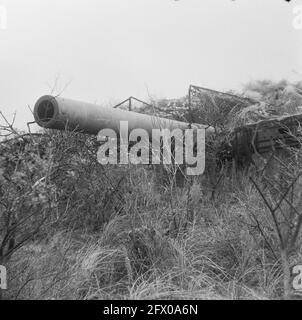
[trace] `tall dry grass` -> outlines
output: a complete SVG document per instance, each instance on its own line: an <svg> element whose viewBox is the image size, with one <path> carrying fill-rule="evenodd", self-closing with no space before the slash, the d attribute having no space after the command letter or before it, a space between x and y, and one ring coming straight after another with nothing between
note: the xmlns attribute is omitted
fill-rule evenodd
<svg viewBox="0 0 302 320"><path fill-rule="evenodd" d="M62 230L56 232L57 225L50 235L27 244L12 257L9 263L9 288L6 298L11 299L269 299L282 297L282 268L279 260L272 253L253 223L250 212L266 218L265 206L260 202L259 195L246 180L244 175L236 177L239 181L222 180L215 200L211 199L212 193L205 183L196 179L187 183L184 189L157 188L155 183L151 178L155 173L143 167L128 170L128 188L122 211L112 211L111 218L96 231L76 228L70 229L63 224ZM188 207L192 211L188 217Z"/></svg>

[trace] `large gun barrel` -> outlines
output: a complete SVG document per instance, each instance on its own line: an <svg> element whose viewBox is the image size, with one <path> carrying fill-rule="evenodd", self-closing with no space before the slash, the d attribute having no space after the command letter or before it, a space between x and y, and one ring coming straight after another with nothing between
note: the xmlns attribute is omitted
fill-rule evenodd
<svg viewBox="0 0 302 320"><path fill-rule="evenodd" d="M112 129L118 133L121 121L127 121L129 131L139 128L146 130L150 135L153 129L158 129L167 128L172 130L177 128L181 129L196 128L203 128L207 130L206 132L210 132L214 129L206 125L194 124L191 125L185 122L172 120L130 111L126 111L97 105L49 95L41 97L36 103L34 109L34 116L37 124L45 128L64 130L73 130L95 135L102 129Z"/></svg>

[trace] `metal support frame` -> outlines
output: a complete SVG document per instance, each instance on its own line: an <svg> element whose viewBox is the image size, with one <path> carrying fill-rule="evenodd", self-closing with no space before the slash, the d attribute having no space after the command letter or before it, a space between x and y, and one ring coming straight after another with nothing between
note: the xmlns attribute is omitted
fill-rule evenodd
<svg viewBox="0 0 302 320"><path fill-rule="evenodd" d="M134 100L141 103L151 107L153 106L148 103L133 96L130 96L130 97L125 100L124 100L118 104L113 107L113 108L117 108L123 105L127 102L128 102L128 110L131 111L132 111L132 104L133 106L132 101Z"/></svg>

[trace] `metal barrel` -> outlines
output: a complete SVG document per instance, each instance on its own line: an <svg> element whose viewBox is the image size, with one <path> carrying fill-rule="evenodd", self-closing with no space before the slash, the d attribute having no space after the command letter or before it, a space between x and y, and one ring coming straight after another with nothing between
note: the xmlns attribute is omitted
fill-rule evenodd
<svg viewBox="0 0 302 320"><path fill-rule="evenodd" d="M120 124L121 121L127 121L129 131L139 128L146 130L150 135L153 129L161 129L166 128L172 130L178 128L182 129L195 128L206 129L206 133L212 132L213 128L205 125L197 124L191 124L184 122L167 119L135 112L116 109L108 107L104 107L90 103L83 102L50 95L44 95L36 103L34 109L34 117L37 124L42 127L51 129L79 131L88 134L97 135L101 129L112 129L119 134Z"/></svg>

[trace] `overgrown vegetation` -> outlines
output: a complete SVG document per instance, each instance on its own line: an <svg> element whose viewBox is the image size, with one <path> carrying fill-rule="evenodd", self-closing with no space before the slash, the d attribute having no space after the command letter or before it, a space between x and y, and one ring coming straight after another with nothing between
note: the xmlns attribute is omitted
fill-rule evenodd
<svg viewBox="0 0 302 320"><path fill-rule="evenodd" d="M199 177L185 177L182 189L175 185L176 173L154 166L101 166L96 160L97 144L95 138L71 132L48 131L42 134L22 134L15 131L7 119L3 118L1 132L9 134L0 144L0 264L7 266L9 279L9 290L4 292L3 299L276 299L293 297L290 285L289 266L302 261L301 236L302 213L301 188L301 149L287 150L287 154L271 154L252 167L238 170L230 162L217 167L210 161L205 174ZM297 112L302 105L301 84L290 85L284 81L277 84L267 81L250 84L245 89L259 101L266 103L280 114ZM198 118L205 116L210 119L212 110L208 108L207 114L197 114L199 109L191 108ZM212 157L218 145L212 145ZM277 89L279 104L275 103ZM284 112L287 103L292 107Z"/></svg>

